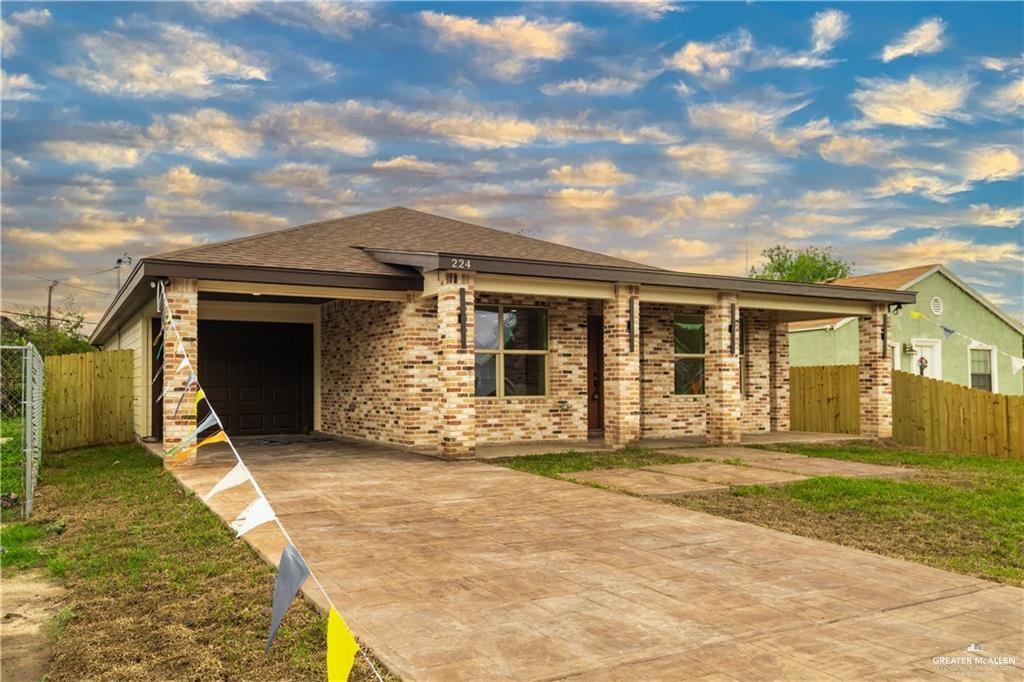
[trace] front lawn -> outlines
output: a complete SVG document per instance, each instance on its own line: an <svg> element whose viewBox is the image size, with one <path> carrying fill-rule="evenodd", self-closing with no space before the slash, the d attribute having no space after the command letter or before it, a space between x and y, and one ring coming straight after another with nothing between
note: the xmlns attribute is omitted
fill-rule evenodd
<svg viewBox="0 0 1024 682"><path fill-rule="evenodd" d="M3 525L3 571L44 566L51 577L67 585L68 606L54 617L61 621L47 680L113 679L209 679L320 680L324 679L325 621L313 608L300 601L292 605L269 656L263 654L275 574L244 541L239 539L191 493L185 492L163 468L160 460L135 444L93 448L47 456L42 482L37 489L33 522ZM352 680L374 679L363 661L357 656Z"/></svg>
<svg viewBox="0 0 1024 682"><path fill-rule="evenodd" d="M525 472L556 478L559 474L604 468L637 468L646 466L695 462L697 458L670 454L647 448L624 448L614 451L573 451L512 457L489 460L490 463Z"/></svg>
<svg viewBox="0 0 1024 682"><path fill-rule="evenodd" d="M810 456L914 467L919 471L908 480L835 478L814 478L782 486L738 488L717 494L679 498L671 502L680 506L954 571L1017 585L1024 585L1024 462L991 458L907 450L881 444L797 445L765 447Z"/></svg>

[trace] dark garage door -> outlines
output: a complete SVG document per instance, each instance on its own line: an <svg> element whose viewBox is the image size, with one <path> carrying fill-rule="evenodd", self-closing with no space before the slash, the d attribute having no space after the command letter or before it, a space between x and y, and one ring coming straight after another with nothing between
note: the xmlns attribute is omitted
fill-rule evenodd
<svg viewBox="0 0 1024 682"><path fill-rule="evenodd" d="M257 435L306 433L312 430L312 325L300 324L200 321L198 337L199 379L209 399L218 411L228 433L232 435Z"/></svg>

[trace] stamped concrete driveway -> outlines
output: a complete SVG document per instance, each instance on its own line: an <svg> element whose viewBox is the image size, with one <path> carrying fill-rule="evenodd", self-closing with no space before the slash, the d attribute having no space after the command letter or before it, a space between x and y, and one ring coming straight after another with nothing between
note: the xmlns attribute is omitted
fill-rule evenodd
<svg viewBox="0 0 1024 682"><path fill-rule="evenodd" d="M1019 679L1024 673L1024 590L640 499L475 462L449 463L380 448L329 441L287 445L243 444L240 449L297 544L355 632L396 673L411 680L546 680L568 678L591 680L941 678L972 674L985 678ZM231 466L224 454L205 455L205 462L176 472L186 485L203 495ZM253 496L244 486L214 497L213 510L232 519ZM270 523L245 536L266 556L276 559L284 543ZM935 656L968 656L981 662L953 664ZM1014 666L987 658L1017 656ZM982 653L964 653L971 643L981 644Z"/></svg>

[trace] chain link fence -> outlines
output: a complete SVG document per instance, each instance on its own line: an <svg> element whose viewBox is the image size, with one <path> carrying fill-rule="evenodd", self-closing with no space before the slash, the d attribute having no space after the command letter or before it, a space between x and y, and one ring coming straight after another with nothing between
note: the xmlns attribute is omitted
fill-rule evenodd
<svg viewBox="0 0 1024 682"><path fill-rule="evenodd" d="M30 343L23 346L0 346L0 444L2 491L0 498L4 509L20 506L25 519L31 515L33 494L38 477L42 453L43 419L44 367L43 360L36 348Z"/></svg>

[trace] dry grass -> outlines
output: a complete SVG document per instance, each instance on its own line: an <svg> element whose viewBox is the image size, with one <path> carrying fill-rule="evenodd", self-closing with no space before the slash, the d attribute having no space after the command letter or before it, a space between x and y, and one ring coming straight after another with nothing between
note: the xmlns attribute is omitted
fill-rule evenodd
<svg viewBox="0 0 1024 682"><path fill-rule="evenodd" d="M263 654L275 574L243 540L239 540L211 513L164 472L158 459L136 446L98 447L49 457L44 482L38 492L36 524L66 519L64 531L41 541L42 556L53 576L67 584L69 598L47 680L117 679L206 680L320 680L324 678L325 620L302 599L293 604L268 656ZM352 680L375 679L359 657Z"/></svg>

